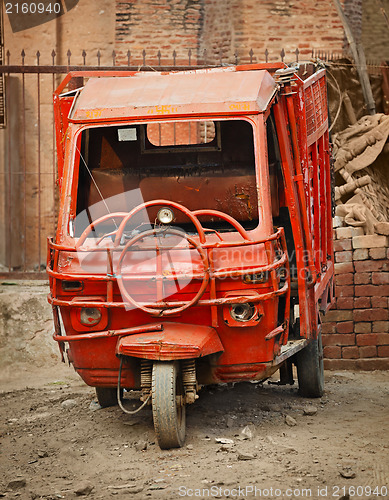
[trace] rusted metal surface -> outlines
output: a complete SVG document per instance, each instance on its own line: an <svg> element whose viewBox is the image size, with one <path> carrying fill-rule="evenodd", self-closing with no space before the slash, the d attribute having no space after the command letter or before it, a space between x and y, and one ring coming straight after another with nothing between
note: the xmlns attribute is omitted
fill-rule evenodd
<svg viewBox="0 0 389 500"><path fill-rule="evenodd" d="M215 329L208 326L165 322L163 326L163 331L159 332L133 335L124 337L119 340L117 346L117 354L122 355L158 360L193 359L202 356L207 356L218 352L222 352L224 348Z"/></svg>
<svg viewBox="0 0 389 500"><path fill-rule="evenodd" d="M235 112L254 113L264 112L275 91L276 84L267 71L239 71L239 66L221 71L207 70L191 73L180 73L165 75L161 73L153 73L144 77L139 73L129 77L104 78L102 74L96 73L101 78L91 78L87 83L77 99L69 117L69 121L82 122L124 119L135 116L139 119L144 117L151 118L163 115L178 115L231 113Z"/></svg>

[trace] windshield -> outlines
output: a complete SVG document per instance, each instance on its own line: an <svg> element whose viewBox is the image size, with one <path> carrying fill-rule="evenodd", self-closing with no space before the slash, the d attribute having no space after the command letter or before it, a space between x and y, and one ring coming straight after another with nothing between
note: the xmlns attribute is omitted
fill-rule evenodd
<svg viewBox="0 0 389 500"><path fill-rule="evenodd" d="M183 121L121 126L109 126L85 129L82 133L79 160L79 176L77 192L77 216L75 222L75 235L79 236L87 226L97 219L110 213L127 212L141 203L159 199L177 202L190 210L208 209L221 211L235 218L247 229L254 229L258 224L258 197L256 185L253 128L249 122L242 120L223 120L219 121ZM201 218L209 228L224 231L232 230L231 226L216 217L206 216ZM174 225L190 233L193 229L185 215L181 213L176 215ZM148 224L156 218L151 208L147 213L137 216L134 224ZM107 232L106 226L100 232Z"/></svg>

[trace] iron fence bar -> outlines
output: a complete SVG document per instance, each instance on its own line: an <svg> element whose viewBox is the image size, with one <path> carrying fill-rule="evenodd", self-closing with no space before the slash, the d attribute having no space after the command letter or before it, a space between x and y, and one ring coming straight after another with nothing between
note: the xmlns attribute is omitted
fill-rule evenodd
<svg viewBox="0 0 389 500"><path fill-rule="evenodd" d="M55 234L56 228L56 215L55 217L56 209L55 211L56 205L56 167L55 169L56 163L56 148L55 125L54 110L52 106L52 146L53 158L52 163L53 167L52 172L52 186L53 190L52 194L53 198L52 197L53 207L53 234ZM54 93L56 88L55 73L52 73L52 92ZM55 62L55 57L56 55L54 49L52 53L53 63L53 67Z"/></svg>
<svg viewBox="0 0 389 500"><path fill-rule="evenodd" d="M37 77L37 100L38 98L37 106L37 110L38 114L37 119L38 126L37 137L38 145L37 149L38 155L38 269L40 272L41 262L41 98L40 79L40 75L38 72ZM39 66L39 50L37 53L37 63Z"/></svg>
<svg viewBox="0 0 389 500"><path fill-rule="evenodd" d="M0 73L13 73L17 74L30 73L65 74L76 71L122 71L127 72L140 71L154 71L157 67L159 71L181 70L185 71L195 68L191 65L166 65L162 66L156 65L155 66L149 65L145 66L141 65L131 66L76 66L58 65L60 66L43 65L39 66L33 65L28 66L14 65L7 65L1 66L0 64ZM219 67L219 65L212 65L204 64L195 66L196 69L203 69L215 67Z"/></svg>
<svg viewBox="0 0 389 500"><path fill-rule="evenodd" d="M26 265L27 257L26 253L27 233L27 202L26 198L27 190L27 180L26 175L27 165L26 136L26 112L25 89L25 75L23 72L22 77L22 101L23 111L22 115L23 139L23 233L24 237L23 246L23 271L26 272ZM24 61L24 51L22 51L23 63Z"/></svg>
<svg viewBox="0 0 389 500"><path fill-rule="evenodd" d="M7 236L8 234L7 243L7 250L8 268L9 274L12 269L12 243L11 220L12 192L12 186L11 163L11 153L12 149L11 144L10 121L8 123L8 153L7 157L8 169L8 189L7 212ZM6 92L6 97L8 104L8 110L10 107L10 101L11 99L10 92ZM10 86L9 83L10 76L8 73L8 87Z"/></svg>

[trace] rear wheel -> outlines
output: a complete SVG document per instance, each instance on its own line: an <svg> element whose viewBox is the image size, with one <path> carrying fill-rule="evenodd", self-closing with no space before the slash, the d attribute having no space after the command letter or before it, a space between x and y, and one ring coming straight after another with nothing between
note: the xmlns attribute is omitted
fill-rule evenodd
<svg viewBox="0 0 389 500"><path fill-rule="evenodd" d="M117 396L117 388L105 387L96 387L96 394L98 402L102 408L118 405ZM121 389L121 398L123 395L123 389Z"/></svg>
<svg viewBox="0 0 389 500"><path fill-rule="evenodd" d="M177 362L155 362L153 366L152 381L152 405L154 426L158 442L161 449L177 448L183 446L185 438L185 430L186 418L183 387L179 372L179 367Z"/></svg>
<svg viewBox="0 0 389 500"><path fill-rule="evenodd" d="M296 354L295 362L297 367L297 371L299 387L299 391L302 396L316 398L322 396L324 392L324 377L323 354L321 332L316 340L311 340L306 347Z"/></svg>

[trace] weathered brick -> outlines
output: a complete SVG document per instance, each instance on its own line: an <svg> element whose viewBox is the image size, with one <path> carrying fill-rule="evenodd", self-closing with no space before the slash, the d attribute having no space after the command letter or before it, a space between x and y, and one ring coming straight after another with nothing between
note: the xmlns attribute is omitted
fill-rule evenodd
<svg viewBox="0 0 389 500"><path fill-rule="evenodd" d="M334 251L336 252L347 251L352 250L352 247L351 238L349 239L335 240L334 243Z"/></svg>
<svg viewBox="0 0 389 500"><path fill-rule="evenodd" d="M369 308L371 307L371 298L369 297L358 297L354 299L354 306L356 309Z"/></svg>
<svg viewBox="0 0 389 500"><path fill-rule="evenodd" d="M356 285L355 288L355 296L388 296L389 294L389 285L380 285L382 286L374 285ZM353 288L351 287L338 287L341 288Z"/></svg>
<svg viewBox="0 0 389 500"><path fill-rule="evenodd" d="M372 324L369 322L361 322L357 323L354 323L354 332L357 333L370 333L372 330Z"/></svg>
<svg viewBox="0 0 389 500"><path fill-rule="evenodd" d="M352 238L353 233L352 232L352 228L350 227L341 227L336 229L336 238L339 240L344 239L348 239Z"/></svg>
<svg viewBox="0 0 389 500"><path fill-rule="evenodd" d="M344 223L344 217L339 216L335 216L333 219L333 227L334 229L339 227L343 227Z"/></svg>
<svg viewBox="0 0 389 500"><path fill-rule="evenodd" d="M389 284L389 272L373 272L372 275L372 284L377 285L384 285Z"/></svg>
<svg viewBox="0 0 389 500"><path fill-rule="evenodd" d="M373 333L369 333L371 334L357 334L356 337L356 343L358 346L371 345L377 345L377 335Z"/></svg>
<svg viewBox="0 0 389 500"><path fill-rule="evenodd" d="M335 322L325 322L325 320L322 324L322 333L324 334L331 333L335 333L336 331L336 327L337 323Z"/></svg>
<svg viewBox="0 0 389 500"><path fill-rule="evenodd" d="M375 231L380 234L389 236L389 223L387 222L379 222L375 224Z"/></svg>
<svg viewBox="0 0 389 500"><path fill-rule="evenodd" d="M378 346L377 350L378 356L379 357L389 357L389 346Z"/></svg>
<svg viewBox="0 0 389 500"><path fill-rule="evenodd" d="M345 322L338 322L336 328L337 333L341 333L344 334L349 333L353 333L354 331L354 322L352 321L347 321Z"/></svg>
<svg viewBox="0 0 389 500"><path fill-rule="evenodd" d="M360 370L368 371L377 370L388 370L389 368L389 358L386 357L381 359L377 358L372 358L360 359L355 361L356 365L355 369Z"/></svg>
<svg viewBox="0 0 389 500"><path fill-rule="evenodd" d="M388 238L385 236L375 234L373 235L354 236L352 239L352 245L354 249L363 248L367 248L388 247Z"/></svg>
<svg viewBox="0 0 389 500"><path fill-rule="evenodd" d="M350 310L329 310L325 316L325 317L327 321L333 321L337 322L344 321L349 321L353 319L353 312Z"/></svg>
<svg viewBox="0 0 389 500"><path fill-rule="evenodd" d="M386 309L378 308L370 309L354 309L353 314L354 321L376 321L387 320L389 317L389 311Z"/></svg>
<svg viewBox="0 0 389 500"><path fill-rule="evenodd" d="M377 345L389 345L389 333L377 333Z"/></svg>
<svg viewBox="0 0 389 500"><path fill-rule="evenodd" d="M340 297L336 299L336 301L337 309L341 310L342 309L353 309L354 307L354 298L352 297Z"/></svg>
<svg viewBox="0 0 389 500"><path fill-rule="evenodd" d="M371 282L371 273L355 273L354 276L354 283L357 284L370 284Z"/></svg>
<svg viewBox="0 0 389 500"><path fill-rule="evenodd" d="M359 347L359 353L361 358L372 358L377 356L377 347L375 346L363 346Z"/></svg>
<svg viewBox="0 0 389 500"><path fill-rule="evenodd" d="M353 258L353 252L351 251L344 251L340 252L336 252L335 255L335 262L340 263L348 262L352 262Z"/></svg>
<svg viewBox="0 0 389 500"><path fill-rule="evenodd" d="M387 250L386 248L373 248L369 250L369 254L370 258L375 259L373 260L385 259Z"/></svg>
<svg viewBox="0 0 389 500"><path fill-rule="evenodd" d="M352 297L354 294L354 286L337 286L335 289L335 293L336 297ZM368 285L363 285L366 286Z"/></svg>
<svg viewBox="0 0 389 500"><path fill-rule="evenodd" d="M343 285L352 285L354 282L354 273L349 273L345 274L335 275L335 281L336 285L342 286Z"/></svg>
<svg viewBox="0 0 389 500"><path fill-rule="evenodd" d="M366 272L389 271L389 262L386 258L385 260L375 261L372 260L357 262L354 263L355 272L357 273Z"/></svg>
<svg viewBox="0 0 389 500"><path fill-rule="evenodd" d="M377 308L375 307L382 308L388 308L388 298L386 297L371 297L371 301L372 307Z"/></svg>
<svg viewBox="0 0 389 500"><path fill-rule="evenodd" d="M336 231L336 239L340 240L341 239L349 239L356 236L360 236L364 234L364 232L363 228L359 227L352 227L348 226L350 227L345 227L337 228Z"/></svg>
<svg viewBox="0 0 389 500"><path fill-rule="evenodd" d="M349 346L345 347L342 347L342 358L347 359L355 359L359 358L359 348L356 346Z"/></svg>
<svg viewBox="0 0 389 500"><path fill-rule="evenodd" d="M353 334L325 334L327 335L322 335L322 339L323 345L329 345L333 346L335 345L342 346L346 346L355 345L355 335Z"/></svg>
<svg viewBox="0 0 389 500"><path fill-rule="evenodd" d="M327 370L361 370L365 371L382 370L389 370L389 357L385 358L346 359L324 359L324 368Z"/></svg>
<svg viewBox="0 0 389 500"><path fill-rule="evenodd" d="M366 260L369 258L369 250L364 248L362 249L357 249L353 251L353 260L357 261L361 261Z"/></svg>
<svg viewBox="0 0 389 500"><path fill-rule="evenodd" d="M387 332L389 332L389 321L374 321L372 324L372 331L376 333Z"/></svg>
<svg viewBox="0 0 389 500"><path fill-rule="evenodd" d="M323 352L324 358L336 359L340 359L341 357L341 347L339 346L326 346L323 348Z"/></svg>
<svg viewBox="0 0 389 500"><path fill-rule="evenodd" d="M346 262L344 263L335 263L334 266L335 273L336 275L346 273L354 272L354 264L351 262Z"/></svg>

